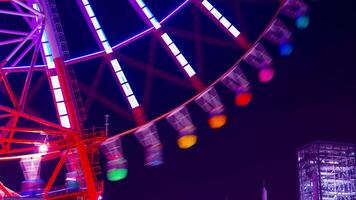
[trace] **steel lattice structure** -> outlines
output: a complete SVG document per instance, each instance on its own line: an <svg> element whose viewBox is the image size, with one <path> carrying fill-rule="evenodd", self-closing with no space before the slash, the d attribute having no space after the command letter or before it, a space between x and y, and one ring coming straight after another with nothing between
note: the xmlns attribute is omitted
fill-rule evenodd
<svg viewBox="0 0 356 200"><path fill-rule="evenodd" d="M177 141L179 148L186 149L192 147L197 141L196 129L187 107L188 104L195 103L209 115L208 125L215 129L222 127L227 122L226 109L215 86L221 83L236 94L236 106L247 106L251 100L250 83L240 66L243 63L256 69L260 81L264 83L271 81L274 75L273 60L262 42L269 42L278 46L282 55L289 55L292 50L292 33L278 16L284 15L297 22L297 28L306 28L309 21L307 4L301 0L288 0L280 2L270 22L255 42L250 42L244 34L215 7L214 2L206 0L185 0L168 15L161 20L156 18L149 5L142 0L128 0L132 7L148 28L143 31L116 45L111 45L95 13L95 9L90 0L75 0L98 46L101 51L74 58L70 57L67 43L55 0L0 0L2 4L0 11L6 22L16 18L15 22L22 23L23 30L18 30L11 24L4 28L0 27L1 40L0 47L6 47L0 63L0 79L5 96L1 99L0 112L0 161L19 160L24 177L19 195L0 183L0 189L5 196L38 197L49 199L60 199L78 197L93 200L99 199L103 192L103 181L97 178L100 173L99 152L100 146L107 161L107 178L112 181L119 181L127 176L127 163L122 150L121 138L129 134L134 134L145 150L145 166L156 166L162 164L162 147L155 122L165 119L178 132ZM196 95L174 109L153 119L147 119L144 108L130 84L132 79L127 76L124 65L120 62L117 51L147 36L151 35L158 40L166 53L189 82L183 83L194 89ZM189 5L193 5L229 37L245 54L214 82L207 84L202 81L195 68L171 36L171 32L163 27L169 20ZM70 66L92 60L96 58L103 58L102 66L107 64L116 83L132 113L136 127L127 131L119 132L108 139L108 130L98 128L86 129L84 123L86 115L74 71ZM48 81L48 88L51 92L57 120L50 120L45 116L36 115L27 105L36 72L44 73ZM54 159L58 162L49 178L43 181L40 175L41 163ZM54 187L56 179L64 165L66 169L65 187ZM172 82L172 78L161 72L156 73ZM10 80L14 74L15 83ZM26 74L21 79L19 74Z"/></svg>
<svg viewBox="0 0 356 200"><path fill-rule="evenodd" d="M303 147L298 152L299 171L300 193L300 200L351 200L356 199L356 146L351 144L347 144L324 142L316 142Z"/></svg>

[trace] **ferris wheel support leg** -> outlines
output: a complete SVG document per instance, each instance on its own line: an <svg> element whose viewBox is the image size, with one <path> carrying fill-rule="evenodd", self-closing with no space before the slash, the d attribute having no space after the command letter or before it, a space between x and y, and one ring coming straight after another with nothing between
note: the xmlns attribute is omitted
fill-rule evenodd
<svg viewBox="0 0 356 200"><path fill-rule="evenodd" d="M77 133L74 137L80 160L81 166L82 167L85 180L88 190L89 200L97 200L97 190L95 186L95 183L90 164L88 157L88 153L85 146L81 140L79 135ZM69 97L71 96L70 94L69 87L67 84L65 77L65 70L61 58L59 57L60 58L55 58L54 61L56 63L56 67L60 83L61 83L63 89L63 93L65 97ZM73 128L78 131L80 128L78 119L76 115L73 99L72 98L68 98L67 100L68 110L68 115L70 119L70 120L73 124Z"/></svg>
<svg viewBox="0 0 356 200"><path fill-rule="evenodd" d="M61 158L57 165L56 166L45 188L44 193L44 197L47 198L48 194L48 193L52 187L54 182L58 175L60 171L60 170L64 164L70 150L69 148Z"/></svg>
<svg viewBox="0 0 356 200"><path fill-rule="evenodd" d="M5 194L5 196L9 197L12 195L10 193L4 185L0 182L0 190L4 192Z"/></svg>
<svg viewBox="0 0 356 200"><path fill-rule="evenodd" d="M98 195L96 187L90 164L88 157L88 153L85 146L78 135L76 135L75 138L77 145L76 149L77 148L84 176L85 180L88 190L89 200L96 200L98 199Z"/></svg>
<svg viewBox="0 0 356 200"><path fill-rule="evenodd" d="M88 153L85 145L80 137L80 123L79 118L77 114L75 104L75 100L72 94L68 76L67 75L62 55L61 55L59 46L56 39L55 27L54 23L51 19L51 13L50 6L47 0L42 0L43 9L45 14L48 18L45 28L47 36L47 41L50 45L51 53L49 56L54 60L48 64L48 72L51 78L55 78L56 79L55 83L56 87L54 87L52 82L52 93L54 97L54 89L58 88L62 90L63 98L56 100L56 103L64 102L67 112L60 114L58 106L57 109L58 110L57 114L63 116L65 120L62 121L60 117L61 125L65 127L73 129L78 132L73 136L75 145L79 155L79 158L88 192L89 200L97 200L97 196L98 196L94 178L88 156Z"/></svg>

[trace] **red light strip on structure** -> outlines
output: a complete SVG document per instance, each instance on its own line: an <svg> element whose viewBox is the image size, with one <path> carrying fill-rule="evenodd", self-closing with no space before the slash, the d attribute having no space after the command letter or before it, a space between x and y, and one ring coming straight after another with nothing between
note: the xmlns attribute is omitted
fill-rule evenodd
<svg viewBox="0 0 356 200"><path fill-rule="evenodd" d="M54 61L53 53L51 49L51 46L48 40L47 32L45 31L44 31L41 39L42 47L42 51L44 52L45 58L44 63L47 65L50 82L50 86L52 91L52 93L54 96L55 104L59 118L60 122L63 127L70 128L72 127L69 118L67 110L67 106L65 102L56 69L56 65ZM33 4L33 8L38 11L40 10L39 6L37 4Z"/></svg>

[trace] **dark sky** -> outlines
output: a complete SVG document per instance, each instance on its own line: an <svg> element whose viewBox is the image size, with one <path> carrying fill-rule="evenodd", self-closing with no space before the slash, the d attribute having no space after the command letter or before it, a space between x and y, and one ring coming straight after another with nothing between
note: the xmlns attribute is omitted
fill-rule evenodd
<svg viewBox="0 0 356 200"><path fill-rule="evenodd" d="M178 149L175 142L175 133L166 122L159 122L160 137L165 146L164 151L165 165L152 169L143 166L143 153L137 141L131 136L123 139L125 155L129 162L129 174L126 180L116 183L106 183L105 199L138 200L223 200L227 195L229 200L260 200L262 183L265 179L270 200L298 200L298 179L296 149L314 140L327 140L356 143L356 86L354 57L356 52L355 24L356 16L354 0L318 0L311 3L311 24L305 31L296 30L294 35L295 49L291 57L280 57L271 49L277 72L274 81L266 85L256 83L252 74L254 99L249 107L241 109L233 105L233 94L221 85L217 87L226 106L229 119L228 124L219 131L211 131L206 124L206 115L195 105L189 105L195 124L198 128L199 142L194 148L184 151ZM133 12L126 11L131 20L121 20L127 24L116 26L117 13L113 13L112 19L102 17L102 25L107 31L109 40L115 44L145 27ZM162 93L170 98L166 106L157 102L154 96L149 105L148 117L152 117L175 106L193 94L191 90L174 90L156 80L152 94ZM209 65L218 64L220 56L226 66L231 65L241 53L238 48L225 49L226 55L208 53L218 49L210 49L206 47L206 57L217 56L211 63L206 63L205 81L209 82L227 68L211 69ZM66 34L72 56L77 56L97 50L94 41L77 30L70 34ZM89 85L101 60L95 60L83 64L86 68L78 68L77 72L79 81ZM92 118L88 119L87 125L103 125L103 115L110 112L110 108L95 103L88 113ZM63 25L65 30L73 28L67 21L79 19L77 11L62 0L58 6L65 13ZM254 13L260 10L269 17L267 9L263 11L264 5L260 4L260 8L253 9L257 4L244 3L245 17L256 17L252 20L263 20L263 15ZM151 40L150 36L142 42L121 50L118 54L129 55L133 52L147 52L147 45ZM99 87L101 91L112 99L122 99L120 95L115 96L111 89L117 90L108 79L104 79ZM113 131L132 126L132 122L127 122L116 116L112 116ZM171 5L168 1L160 1L164 9L153 8L159 19L179 1L174 0ZM17 187L5 172L11 172L6 165L1 163L0 179L9 186ZM262 28L257 25L247 23L238 25L249 30L249 39L253 40ZM98 16L105 16L106 11L114 8L93 0ZM188 55L194 55L194 46L184 45L180 37L176 36L178 42ZM171 72L169 60L160 56L155 65L165 67L167 71ZM190 18L180 14L177 18L183 28L189 29ZM142 84L137 77L132 87L140 92ZM147 53L140 55L135 55L138 60L147 61ZM226 16L236 16L232 9L226 8ZM72 42L81 36L87 41L79 44ZM79 30L84 31L83 21L78 21ZM128 76L137 72L128 68ZM83 69L91 72L86 72L85 76L80 75ZM170 30L175 27L173 23L168 23ZM209 23L203 23L203 27L211 27ZM87 94L83 94L84 101L88 99ZM221 33L210 33L216 37ZM103 75L111 76L107 70ZM165 54L158 49L158 55ZM223 5L225 1L216 1ZM138 94L139 99L144 98Z"/></svg>

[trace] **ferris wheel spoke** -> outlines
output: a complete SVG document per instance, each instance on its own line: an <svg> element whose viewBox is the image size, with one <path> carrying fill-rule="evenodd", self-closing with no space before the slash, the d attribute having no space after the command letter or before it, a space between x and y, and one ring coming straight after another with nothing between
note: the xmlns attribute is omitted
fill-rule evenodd
<svg viewBox="0 0 356 200"><path fill-rule="evenodd" d="M237 46L230 42L223 40L219 38L208 36L199 35L199 36L194 35L194 33L176 28L169 28L169 29L172 34L173 35L182 38L195 41L196 40L200 40L205 43L208 44L231 49L236 49L237 47Z"/></svg>
<svg viewBox="0 0 356 200"><path fill-rule="evenodd" d="M95 94L94 99L100 103L107 108L111 110L116 114L119 116L123 117L128 120L133 121L132 115L123 108L121 107L116 103L108 98L104 95L97 91ZM86 95L90 96L94 94L90 87L87 86L79 82L79 87ZM90 106L89 107L85 107L89 110Z"/></svg>
<svg viewBox="0 0 356 200"><path fill-rule="evenodd" d="M91 91L90 93L88 92L88 97L86 101L84 103L84 109L85 107L88 111L92 104L96 93L100 82L102 78L106 62L104 61L106 60L102 60L99 65L95 74L96 74L93 82L90 87L88 91Z"/></svg>
<svg viewBox="0 0 356 200"><path fill-rule="evenodd" d="M119 62L113 55L113 51L97 18L88 0L77 0L77 4L80 6L81 11L85 18L87 23L91 29L94 36L101 49L104 50L109 61L110 66L115 79L120 87L122 92L131 108L136 119L137 119L137 123L144 123L144 117L143 111L139 104L127 78Z"/></svg>
<svg viewBox="0 0 356 200"><path fill-rule="evenodd" d="M163 31L161 27L161 24L155 17L143 0L129 0L129 1L138 14L142 19L149 27L153 26L155 29L155 35L158 39L164 48L184 73L191 81L196 90L199 91L203 90L205 87L200 81L200 80L197 76L195 71L186 58L173 41L167 32Z"/></svg>
<svg viewBox="0 0 356 200"><path fill-rule="evenodd" d="M203 61L204 56L202 43L201 30L201 23L200 18L196 10L192 10L193 17L193 21L195 25L193 28L194 36L196 38L195 43L195 50L197 54L196 59L197 67L201 78L204 80L205 75L203 65L204 67L204 59Z"/></svg>
<svg viewBox="0 0 356 200"><path fill-rule="evenodd" d="M149 108L151 89L152 91L153 72L153 68L156 60L156 56L157 48L155 41L152 39L151 39L149 47L148 64L146 75L145 85L143 97L143 106L147 112Z"/></svg>
<svg viewBox="0 0 356 200"><path fill-rule="evenodd" d="M246 36L250 35L248 31L249 31L248 27L246 23L246 19L245 21L242 8L242 4L241 3L237 3L236 10L234 17L235 17L238 24L241 30L241 32L243 32Z"/></svg>
<svg viewBox="0 0 356 200"><path fill-rule="evenodd" d="M249 49L251 45L246 39L244 35L225 17L221 13L218 9L213 6L208 0L192 0L193 3L206 15L217 25L225 32L245 50Z"/></svg>
<svg viewBox="0 0 356 200"><path fill-rule="evenodd" d="M191 90L192 88L190 83L185 79L183 79L176 75L160 70L156 68L153 68L152 70L152 74L156 77L169 82L177 86L179 86L185 89L187 89ZM150 67L145 63L141 62L129 56L122 54L120 54L120 59L124 62L130 64L130 66L134 68L142 71L147 72L147 68Z"/></svg>

